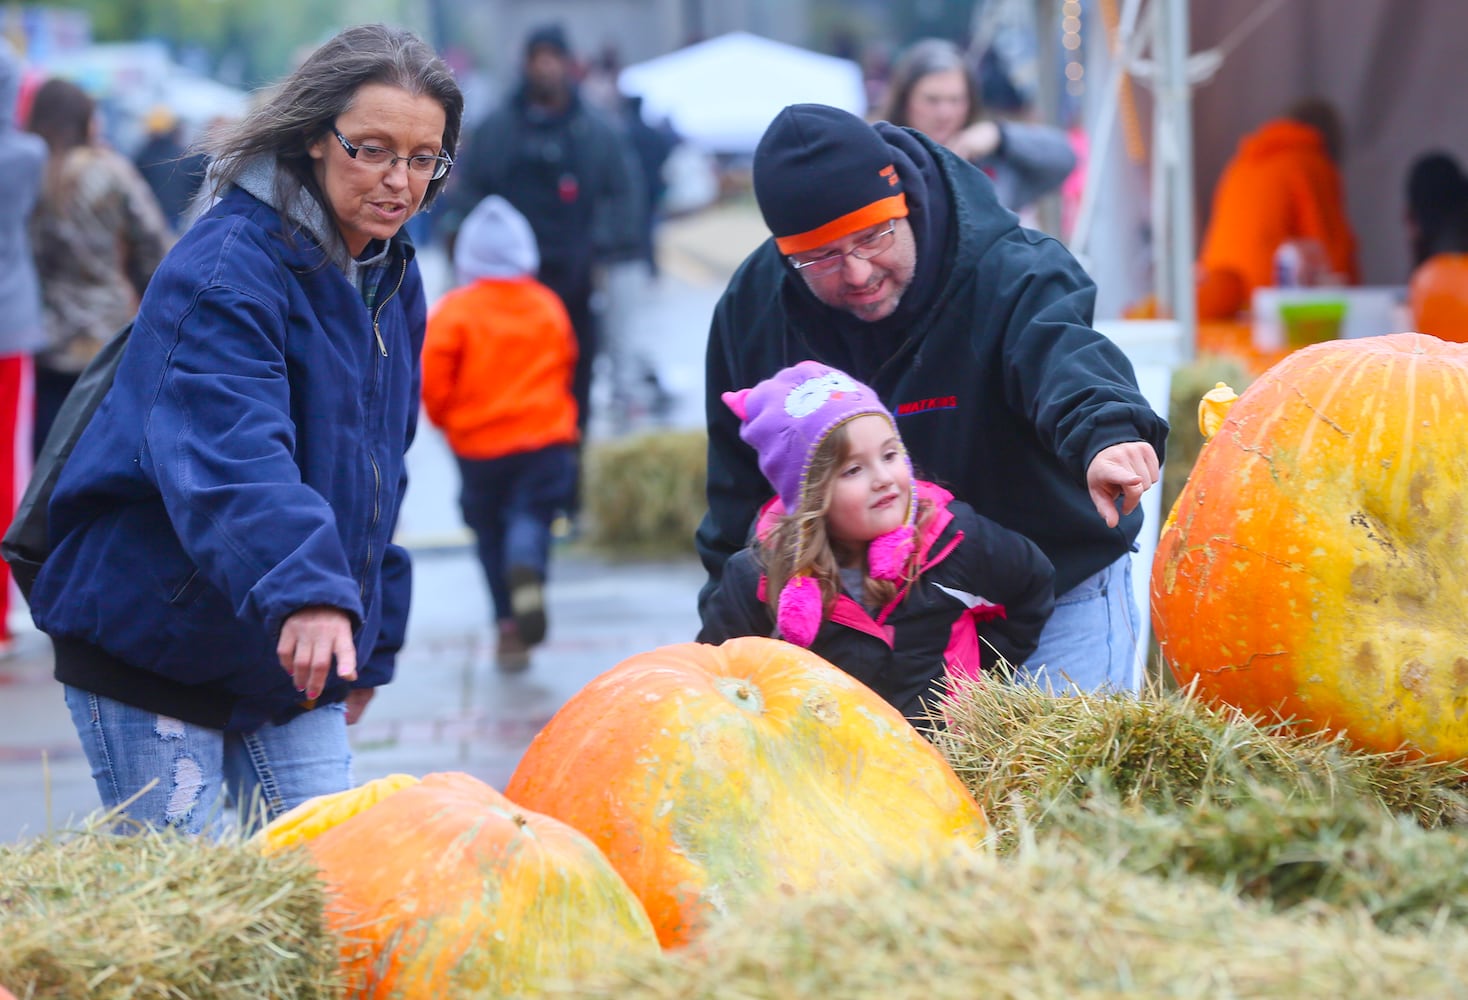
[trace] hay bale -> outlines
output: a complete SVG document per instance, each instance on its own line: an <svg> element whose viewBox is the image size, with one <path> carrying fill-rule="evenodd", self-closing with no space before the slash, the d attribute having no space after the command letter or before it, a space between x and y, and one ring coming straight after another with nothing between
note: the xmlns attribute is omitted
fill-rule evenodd
<svg viewBox="0 0 1468 1000"><path fill-rule="evenodd" d="M1171 882L1121 871L1099 856L1035 847L1000 862L974 857L927 871L901 874L862 893L843 898L825 894L770 902L754 920L720 922L696 946L623 968L607 978L550 989L546 997L783 1000L808 997L823 1000L969 1000L978 996L998 998L1303 996L1367 997L1455 995L1468 972L1468 936L1455 927L1404 936L1387 935L1358 912L1285 917L1199 882Z"/></svg>
<svg viewBox="0 0 1468 1000"><path fill-rule="evenodd" d="M0 846L0 982L22 998L117 1000L140 998L202 998L237 1000L338 997L337 946L324 921L325 895L305 852L287 852L269 857L237 838L217 841L152 830L124 836L110 833L102 818L77 833Z"/></svg>
<svg viewBox="0 0 1468 1000"><path fill-rule="evenodd" d="M1457 824L1468 819L1463 767L1355 750L1339 736L1298 735L1252 720L1229 708L1209 706L1183 692L1162 690L1155 685L1142 695L1053 695L1029 686L994 683L964 686L948 697L941 708L947 727L933 739L988 812L1003 845L1012 843L1021 816L1043 828L1047 813L1057 802L1082 798L1098 788L1114 790L1125 804L1178 809L1200 801L1224 802L1259 786L1278 789L1286 796L1331 802L1357 798L1386 813L1406 813L1424 827Z"/></svg>
<svg viewBox="0 0 1468 1000"><path fill-rule="evenodd" d="M1237 788L1227 802L1204 800L1174 810L1128 807L1114 794L1101 791L1082 800L1056 804L1047 817L1047 836L1111 859L1128 871L1174 879L1201 879L1282 910L1303 905L1366 913L1379 927L1392 932L1428 931L1442 923L1468 928L1468 837L1456 829L1425 830L1411 820L1388 815L1361 798L1334 801L1287 795L1279 789L1255 784Z"/></svg>
<svg viewBox="0 0 1468 1000"><path fill-rule="evenodd" d="M651 432L588 445L583 503L589 544L617 556L662 556L694 553L693 536L707 507L705 493L707 439L703 430Z"/></svg>

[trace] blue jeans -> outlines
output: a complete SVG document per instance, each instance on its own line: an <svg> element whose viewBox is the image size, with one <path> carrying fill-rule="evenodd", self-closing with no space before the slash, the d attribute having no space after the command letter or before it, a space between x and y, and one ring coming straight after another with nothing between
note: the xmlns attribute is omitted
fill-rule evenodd
<svg viewBox="0 0 1468 1000"><path fill-rule="evenodd" d="M1059 693L1078 690L1082 692L1138 692L1141 676L1136 664L1140 622L1132 582L1132 556L1127 554L1057 598L1054 613L1043 629L1037 650L1029 658L1026 665L1016 671L1016 680Z"/></svg>
<svg viewBox="0 0 1468 1000"><path fill-rule="evenodd" d="M543 581L547 575L551 538L551 524L557 513L569 509L576 489L576 458L573 446L560 445L486 460L457 457L461 478L460 508L466 525L475 533L477 553L491 594L496 622L513 618L508 577L509 567L522 566L532 569Z"/></svg>
<svg viewBox="0 0 1468 1000"><path fill-rule="evenodd" d="M353 786L344 704L324 705L281 725L267 724L253 733L229 733L191 724L68 686L64 695L105 808L110 810L128 802L121 815L130 821L195 834L221 819L220 811L227 799L242 808L242 819L248 824L262 808L268 821L316 795L341 791ZM152 789L141 791L154 780Z"/></svg>

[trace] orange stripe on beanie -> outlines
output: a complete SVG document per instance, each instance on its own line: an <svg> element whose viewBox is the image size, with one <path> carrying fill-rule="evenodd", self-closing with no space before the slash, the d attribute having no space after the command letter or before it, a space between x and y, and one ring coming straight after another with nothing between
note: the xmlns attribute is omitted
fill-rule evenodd
<svg viewBox="0 0 1468 1000"><path fill-rule="evenodd" d="M903 184L893 164L892 151L872 126L857 116L837 108L816 104L798 104L785 107L768 126L756 149L752 169L754 191L762 215L783 254L803 253L864 229L908 214Z"/></svg>

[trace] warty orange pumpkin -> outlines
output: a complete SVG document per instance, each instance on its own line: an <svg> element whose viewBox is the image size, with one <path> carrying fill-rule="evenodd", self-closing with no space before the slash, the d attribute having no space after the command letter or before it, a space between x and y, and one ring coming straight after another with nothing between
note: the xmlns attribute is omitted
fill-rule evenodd
<svg viewBox="0 0 1468 1000"><path fill-rule="evenodd" d="M415 779L397 775L302 804L261 831L268 851L304 843L316 860L329 893L328 922L343 939L341 961L351 997L403 1000L483 995L512 996L532 994L547 977L587 973L619 955L658 951L657 939L643 907L589 839L559 821L513 804L490 786L464 773L446 772Z"/></svg>
<svg viewBox="0 0 1468 1000"><path fill-rule="evenodd" d="M914 863L980 844L988 830L984 813L936 749L881 697L807 649L774 639L741 636L718 646L694 643L667 646L631 657L597 678L570 699L532 741L505 790L519 805L555 816L589 835L644 903L665 948L695 939L713 914L759 898L853 884L897 864Z"/></svg>
<svg viewBox="0 0 1468 1000"><path fill-rule="evenodd" d="M1250 386L1206 445L1162 530L1150 579L1153 627L1163 656L1179 683L1194 682L1205 698L1306 728L1340 730L1365 749L1387 751L1402 748L1442 761L1468 757L1468 381L1468 348L1414 333L1324 343L1293 353Z"/></svg>

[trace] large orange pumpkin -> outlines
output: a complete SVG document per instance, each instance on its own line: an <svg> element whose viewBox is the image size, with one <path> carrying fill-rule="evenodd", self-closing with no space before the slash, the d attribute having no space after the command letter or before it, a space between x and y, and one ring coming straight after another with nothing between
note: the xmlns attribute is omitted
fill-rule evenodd
<svg viewBox="0 0 1468 1000"><path fill-rule="evenodd" d="M688 942L698 934L713 913L762 896L852 884L897 863L916 862L979 844L987 830L985 815L935 748L877 694L806 649L773 639L745 636L717 646L692 643L662 647L627 659L574 695L532 741L505 791L514 802L559 818L591 836L643 902L666 948Z"/></svg>
<svg viewBox="0 0 1468 1000"><path fill-rule="evenodd" d="M564 823L515 805L491 787L465 774L448 772L416 779L396 775L347 792L310 801L277 820L262 833L268 850L304 842L319 865L330 895L327 920L343 939L342 966L353 998L412 998L529 995L547 977L588 973L619 954L658 951L657 939L643 907L592 843Z"/></svg>
<svg viewBox="0 0 1468 1000"><path fill-rule="evenodd" d="M1250 386L1205 446L1161 533L1150 580L1153 624L1163 656L1180 682L1196 681L1203 696L1255 713L1272 714L1303 727L1341 730L1366 749L1388 751L1402 747L1442 761L1468 757L1468 372L1468 348L1417 333L1324 343L1293 353Z"/></svg>

